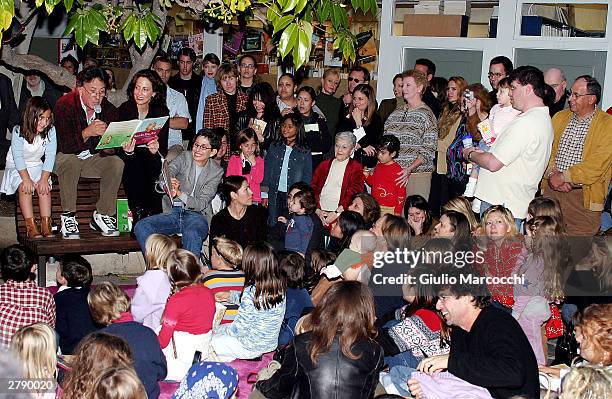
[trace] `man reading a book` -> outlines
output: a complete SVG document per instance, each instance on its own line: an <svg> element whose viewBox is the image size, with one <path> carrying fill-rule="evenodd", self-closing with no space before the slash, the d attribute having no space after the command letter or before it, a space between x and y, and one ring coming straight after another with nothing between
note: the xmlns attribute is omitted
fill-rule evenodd
<svg viewBox="0 0 612 399"><path fill-rule="evenodd" d="M99 152L95 149L108 124L116 119L116 109L106 98L106 73L102 68L89 67L77 74L77 84L75 89L63 96L57 101L54 112L58 146L54 170L59 179L61 204L63 212L61 216L61 236L66 239L80 239L78 223L76 219L77 188L80 177L100 178L100 195L89 226L105 236L119 236L115 220L117 192L120 186L124 163L120 158L114 155L114 150L103 150Z"/></svg>

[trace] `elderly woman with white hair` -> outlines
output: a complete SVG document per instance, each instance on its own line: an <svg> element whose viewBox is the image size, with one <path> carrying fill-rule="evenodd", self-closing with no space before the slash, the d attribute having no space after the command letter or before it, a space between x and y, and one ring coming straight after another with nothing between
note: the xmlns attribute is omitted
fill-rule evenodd
<svg viewBox="0 0 612 399"><path fill-rule="evenodd" d="M338 132L335 138L335 158L325 160L319 164L314 173L311 184L314 190L318 206L316 212L325 226L329 226L332 222L336 220L341 212L348 208L354 195L364 191L364 178L362 165L358 162L351 158L356 146L356 138L352 132Z"/></svg>

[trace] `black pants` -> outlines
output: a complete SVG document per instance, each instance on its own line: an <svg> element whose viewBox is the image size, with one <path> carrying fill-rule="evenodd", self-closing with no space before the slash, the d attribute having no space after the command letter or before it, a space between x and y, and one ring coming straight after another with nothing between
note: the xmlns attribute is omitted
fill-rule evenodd
<svg viewBox="0 0 612 399"><path fill-rule="evenodd" d="M429 201L430 210L434 216L438 216L442 213L442 208L449 200L449 193L448 180L446 175L435 173L432 174Z"/></svg>
<svg viewBox="0 0 612 399"><path fill-rule="evenodd" d="M468 177L466 175L466 178L462 180L458 180L448 179L448 188L449 200L458 197L462 196L465 191L466 186L468 181Z"/></svg>
<svg viewBox="0 0 612 399"><path fill-rule="evenodd" d="M162 194L156 192L155 185L159 177L161 170L161 158L157 155L153 155L147 149L137 148L132 156L123 156L125 164L123 172L123 183L128 199L128 205L132 211L143 210L145 215L151 215L158 214L162 212L161 202Z"/></svg>

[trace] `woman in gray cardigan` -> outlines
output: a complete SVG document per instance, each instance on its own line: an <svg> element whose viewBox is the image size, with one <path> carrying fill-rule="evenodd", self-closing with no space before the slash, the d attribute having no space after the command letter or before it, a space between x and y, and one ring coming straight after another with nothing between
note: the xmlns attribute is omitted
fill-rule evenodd
<svg viewBox="0 0 612 399"><path fill-rule="evenodd" d="M168 166L168 177L171 187L167 190L171 196L166 194L163 199L163 214L154 215L143 219L135 225L135 234L144 254L146 240L151 234L158 233L167 235L182 234L182 243L184 248L190 251L199 258L201 252L202 244L208 233L208 226L212 215L211 202L215 195L223 174L223 170L217 163L210 160L217 152L220 146L220 138L211 129L203 129L195 135L192 152L186 151L177 156Z"/></svg>

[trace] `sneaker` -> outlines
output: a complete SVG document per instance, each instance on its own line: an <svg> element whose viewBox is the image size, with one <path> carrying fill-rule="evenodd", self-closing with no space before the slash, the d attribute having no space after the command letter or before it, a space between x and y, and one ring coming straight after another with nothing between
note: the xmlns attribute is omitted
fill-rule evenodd
<svg viewBox="0 0 612 399"><path fill-rule="evenodd" d="M463 194L464 197L469 198L474 197L477 181L477 179L475 178L470 177L465 190Z"/></svg>
<svg viewBox="0 0 612 399"><path fill-rule="evenodd" d="M90 223L90 227L95 230L100 232L104 236L119 236L120 232L116 229L116 218L108 215L102 215L95 210Z"/></svg>
<svg viewBox="0 0 612 399"><path fill-rule="evenodd" d="M68 212L70 213L65 213L61 214L61 230L62 238L67 239L79 239L80 237L79 231L78 224L75 213Z"/></svg>
<svg viewBox="0 0 612 399"><path fill-rule="evenodd" d="M475 197L472 203L472 211L477 214L480 214L481 202L482 201Z"/></svg>

